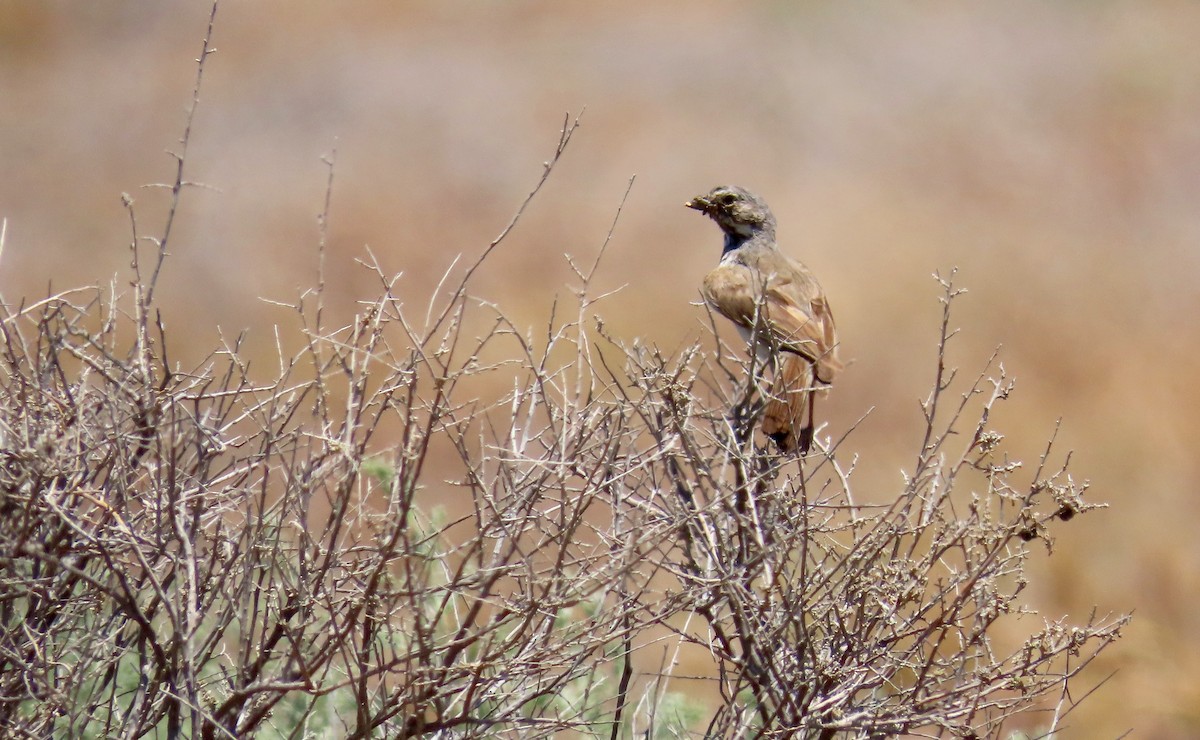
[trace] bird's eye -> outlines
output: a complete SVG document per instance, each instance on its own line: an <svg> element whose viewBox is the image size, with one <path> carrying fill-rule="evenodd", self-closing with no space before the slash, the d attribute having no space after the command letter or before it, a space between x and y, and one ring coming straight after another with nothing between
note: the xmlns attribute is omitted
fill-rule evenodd
<svg viewBox="0 0 1200 740"><path fill-rule="evenodd" d="M737 199L736 194L728 193L723 195L718 199L721 204L725 206L730 206L735 203Z"/></svg>

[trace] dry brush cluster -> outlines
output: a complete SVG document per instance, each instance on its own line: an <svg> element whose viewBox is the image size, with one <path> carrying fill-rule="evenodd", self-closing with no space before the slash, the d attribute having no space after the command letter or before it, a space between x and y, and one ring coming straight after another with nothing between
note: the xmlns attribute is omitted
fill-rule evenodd
<svg viewBox="0 0 1200 740"><path fill-rule="evenodd" d="M234 343L189 372L170 365L168 334L140 307L126 316L99 290L66 293L3 312L3 403L0 407L0 723L11 736L317 737L550 735L568 728L603 737L645 731L737 736L996 735L1007 717L1056 697L1052 728L1069 708L1068 681L1117 635L1123 619L1037 622L1019 650L996 652L992 628L1023 613L1024 563L1057 523L1093 508L1065 467L1051 468L1048 453L1025 478L986 421L1010 387L999 367L956 392L939 357L936 387L924 405L928 425L906 483L889 505L855 503L844 459L852 434L801 462L773 454L751 431L761 396L740 352L694 346L673 356L606 336L583 289L571 317L532 339L458 285L413 318L381 272L379 296L348 326L328 331L313 322L313 296L295 306L305 341L267 380L253 378ZM646 660L688 642L711 655L710 689ZM511 380L511 392L488 403L461 390L489 373ZM470 313L488 315L491 328L477 336L463 331ZM469 512L453 519L433 498ZM435 456L457 461L450 481ZM946 283L946 322L953 288Z"/></svg>
<svg viewBox="0 0 1200 740"><path fill-rule="evenodd" d="M470 281L520 218L515 219L473 265L456 271L419 307L378 267L379 292L346 327L327 327L320 290L290 306L298 329L280 342L278 368L249 370L240 339L219 347L197 368L178 367L153 294L170 231L148 240L133 228L133 291L73 290L30 304L3 304L0 322L0 726L7 737L539 737L571 731L588 737L771 737L1000 736L1013 715L1037 709L1039 726L1052 733L1084 692L1068 690L1091 658L1117 638L1126 618L1090 616L1077 624L1037 617L1021 601L1030 549L1049 544L1052 528L1091 509L1079 482L1047 452L1029 471L1009 459L988 414L1011 390L999 364L962 384L944 364L954 286L943 280L941 338L923 438L913 439L914 466L887 504L857 502L852 492L853 430L800 461L775 455L752 431L763 398L753 358L712 338L670 355L605 332L590 285L596 265L577 269L578 288L537 334L511 324L499 308L471 298ZM677 659L684 649L709 659L706 676L682 676ZM1002 646L997 629L1015 624L1027 634L1025 644ZM480 381L499 377L511 390L489 397ZM575 130L567 124L539 189ZM185 185L181 153L172 203Z"/></svg>

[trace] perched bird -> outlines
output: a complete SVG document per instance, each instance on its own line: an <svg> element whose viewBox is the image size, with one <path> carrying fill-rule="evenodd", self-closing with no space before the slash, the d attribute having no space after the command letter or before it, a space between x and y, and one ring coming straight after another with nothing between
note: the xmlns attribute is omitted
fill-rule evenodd
<svg viewBox="0 0 1200 740"><path fill-rule="evenodd" d="M701 294L712 308L736 324L745 338L756 341L755 352L775 368L772 390L763 413L762 430L784 452L807 453L812 443L814 430L813 401L816 390L831 383L843 366L837 357L837 335L828 302L816 278L807 267L779 251L776 242L776 221L766 203L753 193L737 186L721 186L684 204L713 218L725 234L724 249L719 265L704 278ZM771 359L779 352L778 363Z"/></svg>

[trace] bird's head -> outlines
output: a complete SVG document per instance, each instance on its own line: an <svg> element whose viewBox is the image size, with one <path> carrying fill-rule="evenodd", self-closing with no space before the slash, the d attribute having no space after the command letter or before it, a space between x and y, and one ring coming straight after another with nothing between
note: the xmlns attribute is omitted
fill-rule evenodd
<svg viewBox="0 0 1200 740"><path fill-rule="evenodd" d="M774 234L775 219L767 205L760 197L738 186L718 186L705 195L698 196L684 204L688 207L697 210L709 216L720 226L725 233L739 240L750 238L760 233L767 232Z"/></svg>

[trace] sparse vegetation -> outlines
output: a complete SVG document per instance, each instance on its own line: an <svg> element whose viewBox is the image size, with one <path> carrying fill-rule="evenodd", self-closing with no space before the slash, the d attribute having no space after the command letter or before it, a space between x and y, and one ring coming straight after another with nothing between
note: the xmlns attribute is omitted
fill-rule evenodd
<svg viewBox="0 0 1200 740"><path fill-rule="evenodd" d="M1080 696L1067 690L1094 655L1115 640L1127 618L1092 615L1074 622L1037 617L1020 600L1030 548L1049 546L1053 528L1096 507L1050 446L1026 476L988 420L1012 387L995 357L972 382L962 383L944 360L956 287L941 277L941 342L912 467L888 504L863 503L854 496L852 428L802 462L776 456L752 432L763 392L741 349L710 339L672 355L605 332L590 284L602 257L578 271L576 299L566 319L561 308L534 341L499 308L472 299L470 281L520 218L523 208L471 266L451 271L429 304L414 310L396 296L394 279L373 265L379 289L350 326L327 328L319 289L290 306L302 329L270 378L248 370L239 341L219 348L198 368L175 366L153 294L170 238L170 222L153 240L133 231L133 293L78 289L2 310L0 432L0 726L11 737L540 737L571 731L590 737L761 737L1002 736L1014 714L1043 710L1046 734L1057 730ZM711 656L711 673L698 680L674 673L675 657L685 647ZM497 372L512 378L511 393L490 400L470 393L472 379ZM530 202L577 130L569 119ZM1028 637L1008 648L995 632L1016 622ZM451 481L430 463L436 453L454 459ZM463 517L435 505L447 495L466 503ZM172 192L182 194L188 125ZM491 328L476 337L463 328L482 315Z"/></svg>

